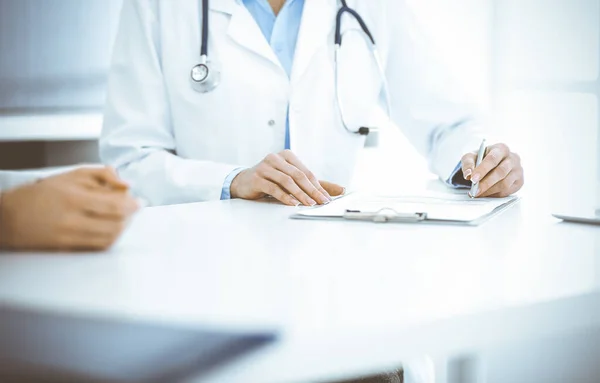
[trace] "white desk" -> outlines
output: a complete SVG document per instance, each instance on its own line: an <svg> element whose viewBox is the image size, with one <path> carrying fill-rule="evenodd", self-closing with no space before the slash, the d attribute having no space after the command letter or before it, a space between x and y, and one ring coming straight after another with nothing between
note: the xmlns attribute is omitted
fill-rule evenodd
<svg viewBox="0 0 600 383"><path fill-rule="evenodd" d="M600 228L560 223L538 207L539 199L526 197L516 206L480 227L429 226L299 221L287 219L293 208L261 203L230 201L146 209L139 214L117 246L107 255L3 255L0 259L0 304L20 304L113 315L123 315L189 323L219 323L239 327L279 327L281 340L215 373L208 382L285 382L320 381L397 366L404 358L424 352L439 353L474 350L485 343L578 330L600 324Z"/></svg>

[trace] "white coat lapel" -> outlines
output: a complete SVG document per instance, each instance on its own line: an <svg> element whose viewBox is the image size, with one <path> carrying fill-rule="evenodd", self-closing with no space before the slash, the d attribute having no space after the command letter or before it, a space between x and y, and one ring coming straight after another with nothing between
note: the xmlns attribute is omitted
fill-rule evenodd
<svg viewBox="0 0 600 383"><path fill-rule="evenodd" d="M328 43L329 38L333 44L333 33L335 25L335 20L337 8L337 0L305 0L304 8L296 49L291 78L293 82L298 81L307 69L315 53L322 47Z"/></svg>
<svg viewBox="0 0 600 383"><path fill-rule="evenodd" d="M231 15L231 17L227 33L237 43L246 48L267 59L279 67L282 67L277 57L262 33L256 22L250 13L243 4L234 0L214 0L210 2L211 10Z"/></svg>

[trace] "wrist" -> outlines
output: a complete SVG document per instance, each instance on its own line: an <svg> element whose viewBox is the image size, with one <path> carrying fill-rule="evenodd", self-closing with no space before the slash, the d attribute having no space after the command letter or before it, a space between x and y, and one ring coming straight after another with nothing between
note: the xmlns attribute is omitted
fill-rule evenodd
<svg viewBox="0 0 600 383"><path fill-rule="evenodd" d="M235 199L240 198L240 193L238 193L239 183L240 185L241 179L241 175L245 173L247 169L240 171L233 179L230 186L230 194L232 199Z"/></svg>

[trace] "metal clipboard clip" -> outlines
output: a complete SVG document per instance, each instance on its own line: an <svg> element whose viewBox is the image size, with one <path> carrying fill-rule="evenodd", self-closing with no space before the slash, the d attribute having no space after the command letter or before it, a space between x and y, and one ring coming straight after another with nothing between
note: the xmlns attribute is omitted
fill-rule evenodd
<svg viewBox="0 0 600 383"><path fill-rule="evenodd" d="M393 209L389 208L384 208L374 212L364 212L357 210L346 210L343 216L344 219L351 220L355 220L372 221L376 223L398 222L401 223L416 223L425 221L427 217L427 213L400 213Z"/></svg>

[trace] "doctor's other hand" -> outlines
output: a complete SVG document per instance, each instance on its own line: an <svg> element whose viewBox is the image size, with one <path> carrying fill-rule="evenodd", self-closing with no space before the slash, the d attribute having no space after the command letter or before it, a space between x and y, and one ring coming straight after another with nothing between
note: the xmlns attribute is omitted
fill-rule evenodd
<svg viewBox="0 0 600 383"><path fill-rule="evenodd" d="M113 244L124 229L127 220L138 208L138 203L128 194L128 186L119 180L115 172L108 168L84 168L47 178L38 182L3 192L0 202L0 247L18 250L105 250Z"/></svg>
<svg viewBox="0 0 600 383"><path fill-rule="evenodd" d="M477 155L475 152L466 154L462 159L462 170L464 178L475 183L480 183L476 197L506 197L515 193L524 185L524 172L519 155L510 151L507 145L501 143L487 147L485 155L479 167L475 167Z"/></svg>
<svg viewBox="0 0 600 383"><path fill-rule="evenodd" d="M338 195L343 193L343 187L327 182L319 182L313 174L302 163L291 150L286 150L276 154L269 154L258 165L240 172L232 181L230 190L232 198L255 200L266 196L270 196L289 206L297 206L301 205L312 206L319 204L328 204L331 200L331 195Z"/></svg>

